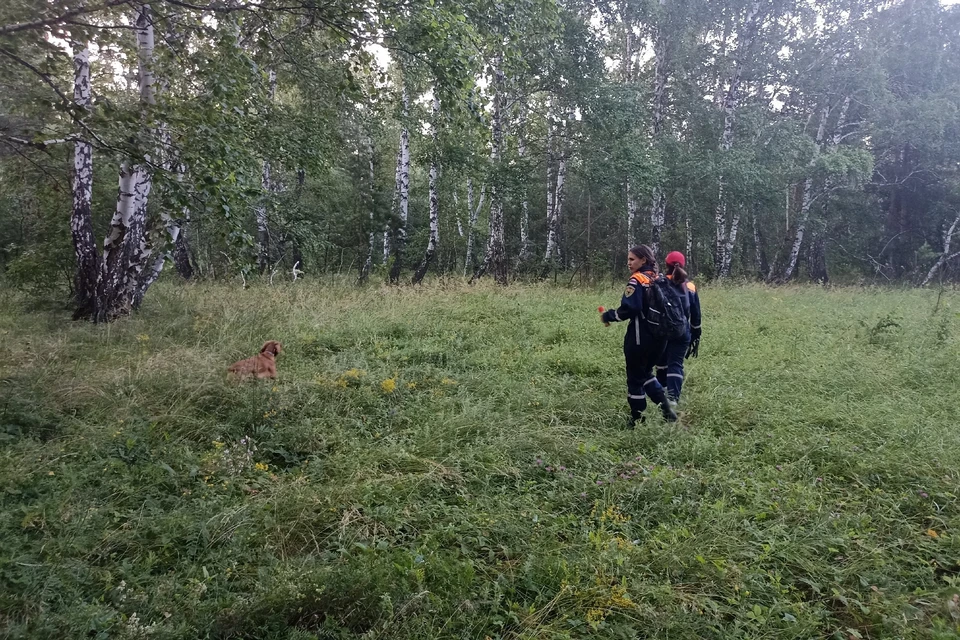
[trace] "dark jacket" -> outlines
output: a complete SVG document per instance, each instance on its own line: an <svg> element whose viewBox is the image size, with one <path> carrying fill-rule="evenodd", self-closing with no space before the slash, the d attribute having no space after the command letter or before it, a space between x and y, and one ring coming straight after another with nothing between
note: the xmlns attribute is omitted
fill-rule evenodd
<svg viewBox="0 0 960 640"><path fill-rule="evenodd" d="M630 277L618 308L605 311L602 315L603 322L613 322L630 321L625 338L625 346L640 346L643 341L643 336L649 334L646 328L645 315L647 308L647 297L644 293L657 274L651 270L641 269ZM649 337L645 341L648 342L653 338Z"/></svg>

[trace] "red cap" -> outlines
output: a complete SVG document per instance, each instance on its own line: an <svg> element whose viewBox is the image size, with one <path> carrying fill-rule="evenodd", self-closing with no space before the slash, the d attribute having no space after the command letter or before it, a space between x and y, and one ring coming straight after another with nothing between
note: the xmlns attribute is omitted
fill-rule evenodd
<svg viewBox="0 0 960 640"><path fill-rule="evenodd" d="M665 263L668 265L673 264L677 264L682 267L685 266L685 257L681 252L677 251L673 251L668 253L665 259Z"/></svg>

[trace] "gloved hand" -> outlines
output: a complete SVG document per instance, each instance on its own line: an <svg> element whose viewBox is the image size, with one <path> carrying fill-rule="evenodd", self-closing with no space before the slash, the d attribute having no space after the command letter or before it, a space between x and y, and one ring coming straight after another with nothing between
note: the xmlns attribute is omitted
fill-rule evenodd
<svg viewBox="0 0 960 640"><path fill-rule="evenodd" d="M691 335L692 341L699 341L701 337L702 333L702 328L691 328Z"/></svg>
<svg viewBox="0 0 960 640"><path fill-rule="evenodd" d="M694 358L698 357L700 341L699 331L697 337L692 340L685 355L685 359Z"/></svg>
<svg viewBox="0 0 960 640"><path fill-rule="evenodd" d="M615 310L609 309L601 313L601 320L605 325L609 325L612 322L616 321L615 315Z"/></svg>

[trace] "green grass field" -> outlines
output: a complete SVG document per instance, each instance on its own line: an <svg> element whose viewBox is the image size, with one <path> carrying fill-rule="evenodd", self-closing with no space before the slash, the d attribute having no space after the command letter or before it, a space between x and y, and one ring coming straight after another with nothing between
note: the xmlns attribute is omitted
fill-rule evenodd
<svg viewBox="0 0 960 640"><path fill-rule="evenodd" d="M621 344L624 326L602 327L595 307L615 304L621 291L433 284L419 289L325 287L303 280L295 286L157 285L138 316L107 326L70 323L68 312L39 307L8 289L0 294L0 636L14 638L740 638L956 638L960 628L960 292L859 289L701 287L706 322L700 359L689 362L680 423L669 426L658 417L628 431ZM284 343L279 381L239 384L226 380L225 367L272 338Z"/></svg>

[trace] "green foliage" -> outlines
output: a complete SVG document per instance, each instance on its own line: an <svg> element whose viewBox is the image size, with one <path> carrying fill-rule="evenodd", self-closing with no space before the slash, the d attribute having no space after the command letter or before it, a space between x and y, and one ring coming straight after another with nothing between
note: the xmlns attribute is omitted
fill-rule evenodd
<svg viewBox="0 0 960 640"><path fill-rule="evenodd" d="M954 596L960 590L958 473L960 319L957 292L885 291L870 288L700 287L707 320L701 357L690 362L677 426L653 417L635 430L626 430L621 327L603 328L594 311L621 291L428 284L418 289L325 287L310 279L276 287L159 283L139 315L108 327L66 322L66 315L30 311L24 294L0 288L0 635L16 638L104 637L410 638L859 637L947 638L959 633ZM225 365L253 353L268 337L283 342L279 380L239 383L225 379Z"/></svg>

